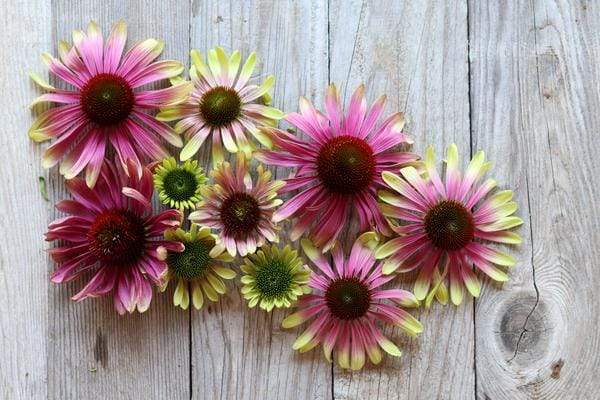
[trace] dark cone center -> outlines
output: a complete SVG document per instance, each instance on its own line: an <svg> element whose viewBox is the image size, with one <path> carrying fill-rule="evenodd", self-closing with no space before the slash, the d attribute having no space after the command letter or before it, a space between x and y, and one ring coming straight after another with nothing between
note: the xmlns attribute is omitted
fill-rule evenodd
<svg viewBox="0 0 600 400"><path fill-rule="evenodd" d="M126 210L109 210L101 213L96 218L87 234L90 251L101 261L108 264L112 264L123 266L132 264L139 260L143 253L146 240L145 228L142 220L136 215L130 211Z"/></svg>
<svg viewBox="0 0 600 400"><path fill-rule="evenodd" d="M331 283L325 294L326 303L333 315L342 320L351 320L359 318L366 314L371 304L371 295L368 287L357 278L339 278Z"/></svg>
<svg viewBox="0 0 600 400"><path fill-rule="evenodd" d="M135 97L131 87L124 78L113 74L102 73L91 78L83 88L81 92L81 105L88 118L97 124L103 126L108 126L120 123L129 117L134 105Z"/></svg>
<svg viewBox="0 0 600 400"><path fill-rule="evenodd" d="M255 229L258 225L261 214L257 199L246 193L239 192L233 194L226 199L221 206L221 220L224 225L225 232L236 237L243 237Z"/></svg>
<svg viewBox="0 0 600 400"><path fill-rule="evenodd" d="M437 248L451 251L461 249L471 242L474 236L474 221L471 213L459 202L446 200L439 203L429 210L424 219L425 230L428 237Z"/></svg>
<svg viewBox="0 0 600 400"><path fill-rule="evenodd" d="M372 182L375 175L375 162L372 149L366 141L352 136L340 136L331 139L325 144L320 149L317 160L317 166L318 176L326 188L333 192L344 194L355 194L369 187Z"/></svg>

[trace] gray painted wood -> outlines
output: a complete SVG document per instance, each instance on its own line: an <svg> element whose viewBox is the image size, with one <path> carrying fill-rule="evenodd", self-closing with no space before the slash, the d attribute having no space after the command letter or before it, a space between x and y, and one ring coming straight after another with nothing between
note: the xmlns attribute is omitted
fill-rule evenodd
<svg viewBox="0 0 600 400"><path fill-rule="evenodd" d="M456 143L465 155L469 154L469 116L466 5L461 1L413 2L360 2L332 1L330 19L331 81L348 88L344 97L349 98L354 87L364 81L371 102L383 93L388 95L387 112L404 111L408 121L406 130L415 140L414 150L420 152L429 144L434 144L440 156L448 144ZM474 359L472 301L466 301L461 308L434 306L429 310L416 311L415 315L424 325L425 330L418 340L409 339L398 330L385 330L401 345L404 355L399 359L387 355L379 367L370 367L360 372L351 373L335 368L334 393L336 399L395 399L399 398L420 399L472 399L474 395L473 359ZM393 281L392 285L412 289L415 276L403 276Z"/></svg>
<svg viewBox="0 0 600 400"><path fill-rule="evenodd" d="M148 312L120 317L115 311L110 298L85 300L77 304L68 299L82 287L83 281L76 281L65 286L49 284L48 327L49 336L47 353L48 361L48 397L55 399L83 398L88 399L189 398L189 314L173 307L171 295L155 295ZM54 47L59 39L71 40L71 30L85 28L90 19L97 20L106 35L114 22L122 18L128 21L128 46L150 37L165 40L165 49L161 57L187 60L189 40L189 3L185 1L169 2L144 0L129 2L99 0L91 2L52 1L52 43ZM51 183L49 189L56 200L67 197L62 180L56 169L48 171ZM60 214L56 212L51 214L51 220ZM39 241L34 248L41 247ZM31 63L38 62L33 57Z"/></svg>
<svg viewBox="0 0 600 400"><path fill-rule="evenodd" d="M594 399L600 364L598 327L600 274L597 267L600 220L597 205L600 163L597 158L600 98L600 6L594 2L556 1L485 2L471 1L272 1L109 1L28 0L18 6L4 2L0 7L4 44L0 65L1 105L7 117L0 140L4 153L3 184L0 188L2 246L0 260L0 398L13 399L157 399L161 398L318 399ZM365 82L369 99L388 93L388 111L405 111L416 152L433 143L438 153L455 141L465 157L472 151L483 148L495 165L491 172L503 187L514 189L525 224L519 229L525 244L513 250L519 261L504 287L486 283L481 298L457 308L449 306L415 312L426 328L418 340L408 339L396 330L385 331L400 343L405 353L401 359L385 358L381 366L352 374L329 366L318 349L300 356L290 349L296 333L279 329L283 312L269 314L245 308L234 283L228 296L200 312L183 312L171 306L171 292L156 298L146 314L118 317L109 299L88 300L76 305L68 299L84 282L58 287L47 282L52 266L44 252L42 236L48 222L58 217L51 204L67 196L57 170L44 171L39 164L44 145L31 144L25 134L34 117L26 106L39 92L24 76L27 70L47 73L38 56L44 51L55 52L57 39L70 39L70 31L97 19L105 33L119 17L129 23L129 44L150 36L166 40L164 56L188 63L190 47L204 50L215 45L259 54L258 76L275 75L274 104L286 111L296 111L298 95L306 95L319 105L328 80L342 86L346 100L357 83ZM50 202L41 199L37 177L46 177ZM413 276L393 282L411 289ZM283 178L288 172L278 168L276 175ZM346 234L348 244L353 240L353 229ZM200 156L207 163L208 151Z"/></svg>
<svg viewBox="0 0 600 400"><path fill-rule="evenodd" d="M44 201L38 188L38 177L48 177L40 164L41 150L29 141L27 134L32 117L28 105L37 90L22 71L33 70L42 74L44 67L31 61L39 59L39 53L51 45L50 3L42 0L24 1L21 7L12 7L6 3L0 4L0 24L4 43L0 60L1 89L0 106L4 120L0 143L3 155L2 182L0 193L0 236L3 242L0 246L0 399L45 398L47 392L46 383L47 359L46 361L48 303L47 258L42 249L42 235L46 228L48 216L52 213L51 203ZM24 26L36 27L30 31L24 33Z"/></svg>
<svg viewBox="0 0 600 400"><path fill-rule="evenodd" d="M483 399L597 399L599 299L596 293L600 278L597 267L599 235L598 194L600 164L596 155L600 120L596 112L599 106L599 6L592 2L512 2L501 5L473 1L469 3L470 10L472 127L475 148L484 148L497 165L492 172L502 184L515 189L525 223L521 230L525 242L517 254L519 261L502 291L487 286L476 310L478 396Z"/></svg>
<svg viewBox="0 0 600 400"><path fill-rule="evenodd" d="M210 304L200 313L192 313L192 387L194 399L216 398L225 399L331 399L331 367L325 361L320 350L301 355L293 351L291 346L298 332L282 330L280 322L288 312L277 311L269 314L257 308L249 310L239 293L239 276L235 285L229 285L231 292L218 305ZM273 105L283 110L297 110L299 96L320 100L327 84L327 7L323 1L294 2L290 1L250 1L226 3L218 0L192 3L191 46L203 51L218 45L230 51L240 50L244 58L255 50L260 61L254 75L263 79L272 73L276 78L273 94ZM282 178L289 174L289 169L274 169L275 176ZM207 146L202 158L206 167L210 167ZM286 240L283 232L281 240ZM240 265L239 257L235 262Z"/></svg>

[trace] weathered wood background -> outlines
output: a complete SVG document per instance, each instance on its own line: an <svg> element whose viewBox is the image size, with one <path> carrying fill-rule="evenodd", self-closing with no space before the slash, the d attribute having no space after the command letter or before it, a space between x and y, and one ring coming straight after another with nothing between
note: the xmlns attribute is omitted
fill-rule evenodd
<svg viewBox="0 0 600 400"><path fill-rule="evenodd" d="M475 1L355 1L341 0L285 1L166 0L107 1L27 0L0 4L0 27L3 43L0 53L2 183L0 187L0 399L468 399L599 399L600 337L600 232L600 1ZM26 133L34 117L26 105L39 93L25 74L31 70L47 75L39 56L44 51L56 52L56 43L94 18L106 31L120 17L129 22L129 43L151 36L166 40L164 56L187 62L190 48L207 49L217 44L246 54L255 49L261 58L259 75L276 74L274 104L285 111L296 111L298 95L320 102L328 81L350 90L364 81L370 99L387 92L389 110L403 110L408 117L407 131L416 139L415 150L420 152L431 142L439 152L455 141L466 156L481 147L495 163L492 173L503 186L515 189L525 225L520 229L525 242L516 252L519 262L504 288L487 284L481 297L458 308L437 306L416 312L426 329L418 340L408 340L397 332L390 332L405 348L402 359L385 358L382 366L348 374L326 363L319 350L300 356L291 351L294 333L280 330L281 312L270 314L245 308L235 288L225 299L200 311L183 312L172 308L170 295L157 296L146 314L118 317L108 299L73 304L69 299L82 282L60 288L48 282L52 266L43 250L42 233L57 214L51 205L67 195L56 169L45 171L39 166L43 146L30 143ZM47 178L50 202L43 201L38 189L38 176Z"/></svg>

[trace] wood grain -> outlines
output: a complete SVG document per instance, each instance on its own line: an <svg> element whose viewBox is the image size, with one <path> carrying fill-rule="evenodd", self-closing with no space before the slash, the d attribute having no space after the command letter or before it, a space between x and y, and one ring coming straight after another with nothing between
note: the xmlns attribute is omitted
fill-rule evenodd
<svg viewBox="0 0 600 400"><path fill-rule="evenodd" d="M0 250L0 390L1 399L376 399L574 399L597 399L600 341L599 257L600 229L600 162L597 155L600 114L600 3L570 0L487 2L468 0L436 1L312 0L300 1L148 0L109 1L29 0L16 4L5 2L0 6L0 23L5 41L0 64L1 105L6 119L0 143L4 152L3 183L0 187L0 231L4 240ZM319 349L300 356L290 348L297 332L282 331L279 324L286 312L266 313L246 308L234 282L228 296L201 311L182 312L171 305L171 292L155 298L147 314L118 317L109 299L87 300L77 305L68 299L84 281L58 287L47 280L53 265L48 261L42 237L48 222L60 216L51 205L68 196L57 170L44 171L39 164L44 146L30 143L26 133L34 117L26 106L39 92L24 76L29 69L47 75L39 56L43 51L56 52L56 42L95 19L106 33L120 17L129 24L129 44L152 36L166 41L164 57L188 62L190 47L204 51L216 45L259 54L258 77L275 74L274 105L286 111L296 111L300 94L321 105L325 86L330 80L341 88L346 101L357 84L365 83L369 100L388 94L387 111L405 111L417 153L432 143L440 154L450 142L458 143L465 166L469 153L482 148L495 165L491 172L503 188L512 188L521 207L523 246L512 249L519 261L504 287L486 283L481 297L458 308L451 306L414 311L426 327L419 339L408 339L395 329L385 331L404 348L402 358L386 357L381 366L350 374L326 363ZM49 203L41 197L37 177L46 177ZM412 290L411 275L393 283ZM354 227L346 232L346 247L355 239ZM208 168L207 145L200 157ZM285 177L290 171L275 169L276 176Z"/></svg>
<svg viewBox="0 0 600 400"><path fill-rule="evenodd" d="M494 174L502 184L515 189L525 223L521 230L525 242L518 253L519 263L502 291L488 286L476 307L478 396L485 399L589 399L597 397L599 299L594 292L600 280L597 267L599 234L597 203L600 164L592 149L597 145L600 120L597 114L589 111L598 109L598 18L600 9L596 3L564 2L527 2L501 5L470 2L472 61L472 122L475 148L484 148L496 163Z"/></svg>
<svg viewBox="0 0 600 400"><path fill-rule="evenodd" d="M239 284L237 281L228 296L216 305L211 304L200 313L192 313L192 378L193 398L236 399L331 399L331 368L323 359L322 352L316 351L300 356L290 348L297 332L281 330L280 324L286 312L275 312L268 314L259 309L248 309L239 293ZM277 77L273 95L274 105L283 110L296 110L299 96L320 100L327 83L327 8L322 1L293 2L289 1L250 1L225 3L221 1L194 2L192 7L191 46L203 51L218 45L230 51L239 49L244 57L256 50L260 63L255 75L261 80L271 73ZM275 176L281 178L289 175L289 169L275 169ZM208 147L203 155L204 165L208 167ZM286 240L284 232L281 241Z"/></svg>
<svg viewBox="0 0 600 400"><path fill-rule="evenodd" d="M189 315L174 308L168 295L155 295L149 312L121 317L115 312L110 298L87 300L75 305L69 298L83 285L81 280L65 286L49 285L48 346L48 388L48 397L55 399L108 399L167 398L189 398ZM98 1L89 2L53 1L52 6L53 25L52 40L54 47L59 39L70 40L72 30L85 28L90 20L97 20L106 35L115 21L124 18L128 23L128 46L152 36L166 42L162 57L186 60L189 50L189 3L185 1L170 2L158 1ZM55 169L49 171L53 200L67 198L62 178ZM50 218L59 217L57 213Z"/></svg>
<svg viewBox="0 0 600 400"><path fill-rule="evenodd" d="M405 130L415 139L414 151L420 152L429 144L434 144L440 155L449 143L456 143L466 157L469 153L469 123L466 6L463 2L359 2L332 1L330 22L331 80L347 88L345 96L348 100L354 87L364 81L370 101L382 94L388 95L388 112L404 111L409 122ZM335 369L334 396L341 399L472 399L474 395L473 352L473 311L471 301L467 301L461 308L433 306L431 310L416 311L415 315L424 325L425 331L417 340L409 340L398 330L386 331L403 346L403 356L398 359L387 355L380 366L353 373ZM401 275L392 285L412 289L413 281Z"/></svg>
<svg viewBox="0 0 600 400"><path fill-rule="evenodd" d="M53 206L42 198L38 186L38 177L48 177L39 162L41 151L29 141L27 134L31 120L31 112L27 106L37 91L22 72L30 69L43 74L43 66L39 64L32 68L32 60L39 60L39 54L51 44L50 4L42 0L25 1L20 7L13 7L8 3L0 4L0 25L2 29L4 43L0 60L1 89L0 105L4 118L0 144L3 154L3 177L0 192L0 236L3 242L0 249L0 399L45 398L47 393L46 384L47 311L48 307L47 258L42 249L42 235ZM31 31L25 32L24 26L35 26Z"/></svg>

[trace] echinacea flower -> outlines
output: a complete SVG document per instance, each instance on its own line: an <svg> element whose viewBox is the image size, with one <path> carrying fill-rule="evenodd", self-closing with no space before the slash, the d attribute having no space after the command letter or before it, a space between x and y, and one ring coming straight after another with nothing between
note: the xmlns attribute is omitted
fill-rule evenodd
<svg viewBox="0 0 600 400"><path fill-rule="evenodd" d="M169 250L163 246L158 249L159 259L166 261L168 268L165 285L161 289L165 290L169 281L173 281L177 283L173 298L174 305L184 309L188 308L190 300L188 285L191 285L192 303L197 310L201 309L204 303L204 296L215 303L219 297L227 292L223 279L228 280L233 279L236 274L233 270L222 265L223 262L230 262L234 259L221 248L215 246L216 238L208 227L201 227L192 223L190 230L186 232L180 228L173 230L166 230L165 239L169 241L182 244L183 249L177 249Z"/></svg>
<svg viewBox="0 0 600 400"><path fill-rule="evenodd" d="M70 214L51 223L45 237L47 241L61 240L60 246L48 250L52 259L58 264L58 268L52 273L51 280L56 283L68 282L88 271L93 271L93 276L85 287L71 299L78 301L90 297L104 296L112 293L115 307L120 314L136 310L143 312L148 309L152 296L152 284L161 286L167 265L157 258L157 248L162 245L171 250L181 249L181 244L163 241L164 230L180 226L181 214L178 210L169 210L154 214L150 201L153 193L152 174L146 166L138 176L137 166L131 161L127 164L128 172L124 171L120 164L105 160L97 184L91 190L82 179L77 178L67 181L66 185L74 200L63 200L56 205L57 210Z"/></svg>
<svg viewBox="0 0 600 400"><path fill-rule="evenodd" d="M383 266L384 273L388 274L396 270L403 272L419 269L413 292L419 300L427 298L427 305L435 295L441 303L447 302L447 289L444 282L448 276L450 288L450 298L455 305L461 304L463 297L463 285L475 297L479 296L481 288L480 281L472 269L472 264L495 281L508 281L507 273L496 266L509 267L515 264L514 258L489 246L488 242L511 244L521 243L521 236L509 230L523 223L520 218L512 215L518 207L512 199L513 191L503 190L490 195L497 184L495 180L489 179L482 183L478 182L492 164L486 160L483 151L476 152L462 177L458 167L459 160L457 146L452 143L447 151L445 182L442 181L436 169L434 149L430 147L426 150L425 165L428 179L423 179L413 167L402 168L399 176L390 172L384 172L383 179L398 195L383 190L379 196L386 204L381 205L382 212L389 218L400 220L402 224L394 225L393 229L399 236L382 245L376 252L377 258L387 258ZM430 292L432 280L435 284Z"/></svg>
<svg viewBox="0 0 600 400"><path fill-rule="evenodd" d="M257 166L257 179L254 185L248 170L248 162L243 155L238 154L235 170L229 162L222 162L211 174L214 179L214 184L201 188L202 200L198 205L196 210L189 215L189 219L193 222L219 230L217 245L225 247L231 256L235 256L238 252L242 256L253 253L265 244L265 240L272 242L278 241L277 229L272 217L275 208L283 202L275 197L285 182L271 180L272 174L261 165Z"/></svg>
<svg viewBox="0 0 600 400"><path fill-rule="evenodd" d="M264 104L263 98L268 97L268 93L274 83L274 77L269 75L260 86L249 82L256 63L256 54L252 52L240 70L241 56L237 50L229 56L222 48L218 47L208 51L208 65L204 62L202 54L196 50L191 51L192 65L190 69L190 76L194 86L191 96L185 103L165 108L157 115L158 120L167 121L179 120L175 127L176 131L184 134L187 142L180 154L180 159L184 161L195 155L208 136L212 136L212 159L215 166L223 160L223 144L230 153L243 152L248 159L255 146L249 141L246 133L249 132L264 145L271 144L256 128L265 125L272 125L284 115L281 111Z"/></svg>
<svg viewBox="0 0 600 400"><path fill-rule="evenodd" d="M387 223L376 205L376 190L382 186L381 172L395 170L419 158L414 153L391 150L394 146L410 142L403 133L404 118L401 113L394 113L382 122L378 122L385 106L386 99L383 95L368 109L364 96L364 86L359 86L353 94L346 115L342 114L339 96L335 86L331 85L327 91L325 101L325 115L318 111L304 98L300 98L300 113L288 114L285 119L307 135L310 139L304 140L287 132L272 128L263 128L273 142L276 151L258 150L255 158L267 164L296 168L295 175L286 181L284 192L301 189L300 193L288 200L274 215L274 220L278 222L289 217L298 217L290 234L291 240L296 240L308 229L315 244L327 252L347 224L350 211L357 213L361 231L371 227L385 235L391 234Z"/></svg>
<svg viewBox="0 0 600 400"><path fill-rule="evenodd" d="M168 157L154 169L154 184L162 203L181 210L189 209L193 209L200 200L201 196L200 190L207 180L197 160L188 160L181 164L177 164L174 157Z"/></svg>
<svg viewBox="0 0 600 400"><path fill-rule="evenodd" d="M243 285L241 292L251 308L257 305L268 312L275 308L290 307L301 295L311 293L308 284L311 271L304 263L303 259L298 256L297 251L287 245L281 250L275 245L265 246L245 259L241 269L245 274L241 279Z"/></svg>
<svg viewBox="0 0 600 400"><path fill-rule="evenodd" d="M148 39L137 44L122 57L127 36L125 22L121 21L115 24L105 45L98 24L90 22L87 32L73 31L73 48L65 42L59 42L59 60L46 53L43 58L52 74L68 85L68 89L55 88L36 75L31 73L32 79L48 92L34 100L33 104L45 102L58 103L57 107L45 111L35 121L29 131L30 139L39 142L54 138L58 139L43 153L42 164L47 169L60 162L60 172L67 180L75 177L85 168L87 186L93 187L100 172L108 143L114 148L124 168L127 161L132 160L140 172L144 156L153 160L161 160L169 155L161 141L161 137L178 148L182 146L182 140L171 127L149 115L145 111L176 104L186 99L192 89L191 84L185 82L169 88L156 90L138 90L142 86L180 74L184 66L179 62L170 60L154 61L162 51L164 43L155 39Z"/></svg>
<svg viewBox="0 0 600 400"><path fill-rule="evenodd" d="M293 345L294 349L304 353L322 343L325 356L330 363L333 350L341 368L357 370L362 368L365 362L365 352L373 364L378 364L382 359L381 349L394 356L401 356L401 351L394 343L382 334L379 322L399 327L412 336L422 332L422 324L399 306L412 307L418 306L418 302L414 295L407 291L398 289L381 289L382 285L391 280L393 276L383 276L380 263L375 265L374 250L378 244L377 233L367 232L358 237L351 250L349 257L345 258L339 244L332 248L333 268L325 258L321 250L316 248L308 239L302 239L301 245L307 255L319 269L320 273L313 271L309 285L314 290L313 294L308 294L298 299L299 311L285 318L281 325L285 328L290 328L314 318L307 328L296 340Z"/></svg>

